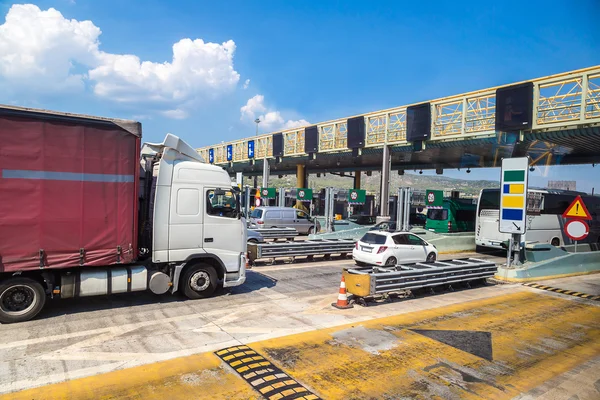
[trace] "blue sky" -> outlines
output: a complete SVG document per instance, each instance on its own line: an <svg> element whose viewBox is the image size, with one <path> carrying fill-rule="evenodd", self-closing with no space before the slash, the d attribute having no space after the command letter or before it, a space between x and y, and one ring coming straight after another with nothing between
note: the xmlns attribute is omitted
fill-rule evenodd
<svg viewBox="0 0 600 400"><path fill-rule="evenodd" d="M600 7L598 0L583 0L576 5L567 1L505 1L489 6L478 1L450 2L429 2L289 1L230 1L226 2L135 0L122 1L62 0L29 2L38 8L15 8L12 1L0 1L0 25L9 13L13 17L0 28L0 52L25 51L17 65L0 64L0 102L112 117L141 119L146 141L159 141L167 131L177 134L197 148L254 134L253 116L263 115L267 120L260 131L268 131L306 121L313 123L600 64L600 31L597 24ZM580 168L554 168L545 173L553 179L566 179ZM453 171L455 176L470 179L496 176L483 170L468 175ZM51 6L63 15L52 14L53 22L45 25L41 22ZM600 187L598 174L586 174L591 177L582 185ZM173 45L178 43L179 65L173 61ZM36 37L27 47L22 45L29 37ZM200 74L194 69L197 64L205 66Z"/></svg>

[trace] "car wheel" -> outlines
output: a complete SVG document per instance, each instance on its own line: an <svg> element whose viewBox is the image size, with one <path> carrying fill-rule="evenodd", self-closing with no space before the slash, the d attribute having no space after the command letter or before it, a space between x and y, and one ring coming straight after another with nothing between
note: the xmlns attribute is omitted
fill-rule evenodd
<svg viewBox="0 0 600 400"><path fill-rule="evenodd" d="M257 244L258 242L258 240L254 238L250 239L248 239L248 243L253 244Z"/></svg>
<svg viewBox="0 0 600 400"><path fill-rule="evenodd" d="M559 247L560 245L560 239L558 238L553 238L551 241L551 245L555 247Z"/></svg>
<svg viewBox="0 0 600 400"><path fill-rule="evenodd" d="M309 235L313 234L314 232L314 227L309 227L307 233Z"/></svg>
<svg viewBox="0 0 600 400"><path fill-rule="evenodd" d="M29 320L35 317L43 308L46 300L46 294L42 285L38 282L32 279L24 277L14 277L5 281L0 284L0 323L15 323Z"/></svg>
<svg viewBox="0 0 600 400"><path fill-rule="evenodd" d="M432 252L430 253L429 253L426 259L427 262L432 262L436 261L436 254Z"/></svg>
<svg viewBox="0 0 600 400"><path fill-rule="evenodd" d="M397 265L397 259L395 257L391 257L387 259L385 263L386 266L393 266Z"/></svg>
<svg viewBox="0 0 600 400"><path fill-rule="evenodd" d="M215 270L211 265L200 263L188 267L182 277L183 291L186 297L190 299L196 299L209 297L215 290L217 286L217 275Z"/></svg>

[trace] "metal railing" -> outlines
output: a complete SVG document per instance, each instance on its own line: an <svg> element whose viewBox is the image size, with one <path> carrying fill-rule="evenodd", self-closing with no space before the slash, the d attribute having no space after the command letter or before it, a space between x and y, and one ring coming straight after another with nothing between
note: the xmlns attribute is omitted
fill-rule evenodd
<svg viewBox="0 0 600 400"><path fill-rule="evenodd" d="M254 263L257 259L270 259L273 261L277 258L287 258L294 259L299 256L329 255L336 254L345 255L352 252L355 245L355 241L346 239L327 239L323 240L310 240L299 242L282 242L248 244L249 259L250 263Z"/></svg>
<svg viewBox="0 0 600 400"><path fill-rule="evenodd" d="M293 228L264 228L262 229L247 229L258 233L265 239L286 239L293 238L298 236L298 231Z"/></svg>
<svg viewBox="0 0 600 400"><path fill-rule="evenodd" d="M532 80L534 96L533 113L534 117L532 130L537 130L562 127L567 125L594 124L600 123L600 66L587 68ZM432 135L430 141L447 140L454 140L462 138L495 135L496 89L513 85L513 84L437 99L430 101L432 118L431 127ZM364 114L365 134L365 147L380 147L384 145L397 145L406 144L406 112L408 105ZM214 150L216 164L226 163L226 145L233 144L233 162L241 162L248 161L247 145L249 140L255 140L255 158L273 157L272 133L204 148L198 150L207 161L209 147ZM347 151L347 118L328 121L317 124L319 135L319 152L324 153ZM304 155L305 128L301 127L282 131L284 156L288 157Z"/></svg>
<svg viewBox="0 0 600 400"><path fill-rule="evenodd" d="M423 263L403 264L390 267L374 267L349 269L345 271L346 276L359 275L368 276L368 296L379 294L432 287L489 278L493 277L497 271L497 267L494 263L474 258L461 259ZM360 293L360 297L366 297L365 284L358 284L354 293L353 278L347 278L347 291L352 294Z"/></svg>

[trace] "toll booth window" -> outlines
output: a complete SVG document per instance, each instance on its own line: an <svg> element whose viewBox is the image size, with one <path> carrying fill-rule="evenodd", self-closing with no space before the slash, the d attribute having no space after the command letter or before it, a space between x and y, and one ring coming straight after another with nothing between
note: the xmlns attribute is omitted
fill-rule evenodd
<svg viewBox="0 0 600 400"><path fill-rule="evenodd" d="M216 189L218 190L207 190L207 214L213 216L232 218L237 218L237 198L232 191L225 191Z"/></svg>
<svg viewBox="0 0 600 400"><path fill-rule="evenodd" d="M448 218L448 210L446 209L429 209L428 212L427 218L431 220L447 220Z"/></svg>
<svg viewBox="0 0 600 400"><path fill-rule="evenodd" d="M475 210L458 210L456 213L456 220L459 221L468 221L466 222L474 221L476 217L476 213Z"/></svg>

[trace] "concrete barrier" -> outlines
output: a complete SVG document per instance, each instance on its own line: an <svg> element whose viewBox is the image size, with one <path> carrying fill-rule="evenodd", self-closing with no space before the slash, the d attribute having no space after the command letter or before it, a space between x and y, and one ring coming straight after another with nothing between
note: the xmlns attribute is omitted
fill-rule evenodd
<svg viewBox="0 0 600 400"><path fill-rule="evenodd" d="M569 252L565 250L573 250L574 246L568 246L565 248L557 248L549 244L526 244L524 253L525 261L522 265L508 268L505 266L499 266L496 279L512 282L521 282L536 281L571 276L588 274L600 272L600 251L594 251L597 246L583 245L585 244L578 245L577 253Z"/></svg>

